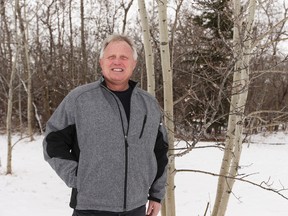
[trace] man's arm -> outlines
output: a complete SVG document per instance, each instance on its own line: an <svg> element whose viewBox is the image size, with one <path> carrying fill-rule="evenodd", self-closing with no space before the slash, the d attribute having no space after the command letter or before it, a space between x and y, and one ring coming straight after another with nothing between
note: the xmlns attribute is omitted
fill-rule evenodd
<svg viewBox="0 0 288 216"><path fill-rule="evenodd" d="M159 126L158 131L157 137L154 149L155 157L156 155L157 165L157 173L155 178L151 186L149 191L149 195L148 200L153 201L160 203L163 198L165 194L165 188L167 176L167 170L168 158L167 154L168 150L168 144L166 130L161 122Z"/></svg>
<svg viewBox="0 0 288 216"><path fill-rule="evenodd" d="M44 158L56 172L65 183L70 187L76 188L76 174L78 163L79 153L79 149L77 140L76 129L74 121L73 106L70 101L69 97L67 96L55 111L51 117L48 121L46 125L46 134L43 143Z"/></svg>

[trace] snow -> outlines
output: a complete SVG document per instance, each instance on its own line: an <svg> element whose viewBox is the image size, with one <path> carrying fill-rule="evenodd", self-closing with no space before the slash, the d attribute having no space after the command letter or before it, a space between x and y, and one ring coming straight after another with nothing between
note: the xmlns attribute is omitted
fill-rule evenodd
<svg viewBox="0 0 288 216"><path fill-rule="evenodd" d="M0 216L17 216L21 215L38 216L46 216L50 215L61 216L67 216L72 215L72 211L69 206L70 190L57 176L48 163L44 161L42 151L42 136L37 136L35 141L31 142L26 139L22 140L14 146L13 153L13 175L5 175L6 163L6 138L3 134L0 138L0 157L2 166L0 168ZM257 183L264 181L268 181L275 188L288 187L288 171L287 167L288 161L288 134L282 132L275 134L264 134L253 136L249 144L244 144L242 156L240 164L241 166L240 173L247 174L254 174L246 178ZM176 212L178 216L203 216L208 202L209 206L207 215L210 215L215 197L217 182L218 178L213 176L192 172L178 172L175 177L176 191ZM234 186L230 199L226 216L253 216L257 215L266 216L286 216L288 212L288 201L276 194L259 188L246 183L237 181ZM216 148L202 148L195 149L187 155L176 159L176 167L179 169L192 169L218 173L220 168L223 152ZM14 143L19 138L14 135ZM287 197L288 191L282 191ZM201 143L198 145L207 145L207 143Z"/></svg>

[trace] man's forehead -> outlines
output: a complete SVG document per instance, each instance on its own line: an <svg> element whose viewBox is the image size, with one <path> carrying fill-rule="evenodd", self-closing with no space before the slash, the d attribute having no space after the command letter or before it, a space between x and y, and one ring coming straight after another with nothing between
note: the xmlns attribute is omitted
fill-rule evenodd
<svg viewBox="0 0 288 216"><path fill-rule="evenodd" d="M105 47L104 52L107 51L109 51L111 53L115 52L114 53L118 52L117 53L122 51L126 53L128 52L126 51L131 51L129 52L133 53L133 49L132 48L127 42L123 41L114 41L116 42L111 42Z"/></svg>

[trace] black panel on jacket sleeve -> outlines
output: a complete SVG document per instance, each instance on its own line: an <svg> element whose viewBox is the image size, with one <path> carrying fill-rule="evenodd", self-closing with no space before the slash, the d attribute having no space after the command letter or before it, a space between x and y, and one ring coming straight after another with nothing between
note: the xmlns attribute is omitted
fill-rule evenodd
<svg viewBox="0 0 288 216"><path fill-rule="evenodd" d="M72 188L71 197L70 196L70 201L69 205L70 207L75 209L77 204L77 196L78 192L76 188Z"/></svg>
<svg viewBox="0 0 288 216"><path fill-rule="evenodd" d="M158 132L155 146L154 151L156 157L157 163L157 173L154 182L163 175L166 166L168 162L167 151L168 153L168 143L164 140L163 133L159 129Z"/></svg>
<svg viewBox="0 0 288 216"><path fill-rule="evenodd" d="M47 146L47 152L49 156L49 157L53 158L54 157L62 159L66 159L71 160L78 161L80 152L77 139L76 126L74 125L69 125L69 126L61 130L49 133L46 138Z"/></svg>

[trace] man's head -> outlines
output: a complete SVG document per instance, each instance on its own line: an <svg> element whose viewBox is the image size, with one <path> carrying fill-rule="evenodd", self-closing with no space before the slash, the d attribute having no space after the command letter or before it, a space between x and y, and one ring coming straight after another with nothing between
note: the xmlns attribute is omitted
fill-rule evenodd
<svg viewBox="0 0 288 216"><path fill-rule="evenodd" d="M100 64L104 78L105 78L106 84L111 90L120 91L126 90L129 87L128 82L136 66L137 60L137 52L135 46L133 42L129 37L121 35L111 35L104 41L100 53Z"/></svg>

